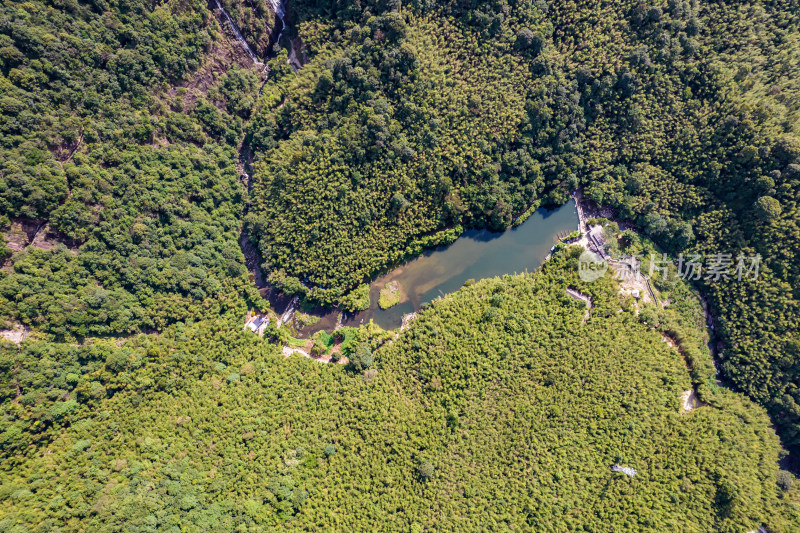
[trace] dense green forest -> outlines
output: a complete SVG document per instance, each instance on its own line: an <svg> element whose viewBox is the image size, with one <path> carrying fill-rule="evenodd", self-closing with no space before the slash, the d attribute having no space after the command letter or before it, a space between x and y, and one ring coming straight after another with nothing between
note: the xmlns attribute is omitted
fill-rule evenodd
<svg viewBox="0 0 800 533"><path fill-rule="evenodd" d="M738 393L765 407L785 447L800 450L800 66L800 3L796 0L635 1L455 0L290 0L284 39L277 44L273 2L221 1L259 57L272 53L267 70L252 64L214 3L192 0L4 0L0 8L0 328L29 327L32 337L19 345L0 340L2 530L172 530L346 529L531 529L748 531L763 523L773 531L800 530L789 474L776 472L779 447L763 412ZM762 255L758 280L697 281L717 324L721 375L737 392L718 388L696 313L645 310L636 318L630 301L619 302L611 281L581 288L596 300L591 319L563 291L575 272L559 258L538 275L481 282L423 312L416 326L394 341L363 331L350 368L282 358L274 345L239 332L245 311L265 306L249 276L239 238L250 236L270 284L314 303L360 308L368 279L472 226L500 230L519 222L539 204L562 204L580 186L587 198L637 226L668 253ZM710 406L681 415L678 396L692 385ZM662 342L662 332L677 340L687 363ZM614 463L638 469L635 478L609 471ZM294 72L286 58L301 49L304 66Z"/></svg>
<svg viewBox="0 0 800 533"><path fill-rule="evenodd" d="M359 347L375 360L367 371L281 355L274 345L242 330L238 312L171 326L160 335L139 335L121 344L99 340L80 346L43 342L3 348L4 381L21 389L3 393L8 422L4 433L0 523L4 531L159 531L376 530L399 531L534 529L552 531L747 531L766 524L770 531L797 531L800 518L791 481L776 468L780 447L764 410L738 394L719 387L709 388L702 399L711 404L682 413L680 395L693 384L683 356L637 316L634 301L618 296L614 280L584 284L577 279L576 252L563 252L536 274L483 280L439 301L421 313L414 325L391 343L381 334ZM593 298L592 316L583 324L584 305L566 295L571 285ZM704 335L696 326L685 339L687 349ZM636 470L634 477L610 469L615 465ZM696 298L684 302L699 308Z"/></svg>
<svg viewBox="0 0 800 533"><path fill-rule="evenodd" d="M254 294L248 283L238 240L244 205L236 150L260 83L259 74L235 64L236 44L232 45L203 1L152 6L137 1L110 4L4 2L1 13L0 124L0 222L7 231L18 219L47 224L48 246L23 249L12 257L0 275L0 307L4 319L25 323L59 340L157 330L183 317L214 313L230 304L231 294Z"/></svg>
<svg viewBox="0 0 800 533"><path fill-rule="evenodd" d="M615 209L619 217L637 224L669 252L763 256L758 281L723 281L705 286L725 347L721 354L725 377L769 409L788 446L800 445L800 281L796 268L800 239L797 204L800 193L799 87L800 5L796 2L670 2L647 5L637 2L423 2L297 3L297 31L312 59L300 72L271 77L248 125L247 139L256 154L253 208L245 223L259 245L272 283L326 304L344 300L347 291L417 251L419 238L456 223L501 229L538 202L560 204L580 185L588 199Z"/></svg>

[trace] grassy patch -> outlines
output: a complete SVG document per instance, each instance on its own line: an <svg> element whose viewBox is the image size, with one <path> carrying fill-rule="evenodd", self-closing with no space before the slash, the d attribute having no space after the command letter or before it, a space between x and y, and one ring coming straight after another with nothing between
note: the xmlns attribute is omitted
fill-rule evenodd
<svg viewBox="0 0 800 533"><path fill-rule="evenodd" d="M320 317L308 314L301 312L297 312L295 315L297 322L303 327L314 325L320 321Z"/></svg>
<svg viewBox="0 0 800 533"><path fill-rule="evenodd" d="M322 330L314 334L313 338L314 342L311 349L311 355L315 357L320 357L329 354L335 343L335 336Z"/></svg>
<svg viewBox="0 0 800 533"><path fill-rule="evenodd" d="M307 341L304 339L298 339L290 336L287 340L287 344L292 347L299 348L303 348L305 345Z"/></svg>
<svg viewBox="0 0 800 533"><path fill-rule="evenodd" d="M380 292L379 301L379 305L381 309L387 309L399 303L402 297L400 287L398 281L391 281L393 282L386 283Z"/></svg>

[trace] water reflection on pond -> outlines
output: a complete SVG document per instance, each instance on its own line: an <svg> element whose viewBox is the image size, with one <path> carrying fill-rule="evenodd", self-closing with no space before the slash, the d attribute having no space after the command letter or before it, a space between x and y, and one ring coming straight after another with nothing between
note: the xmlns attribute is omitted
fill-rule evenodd
<svg viewBox="0 0 800 533"><path fill-rule="evenodd" d="M578 219L575 204L572 200L562 207L550 210L540 208L528 220L518 227L500 233L483 230L468 230L451 246L431 250L373 281L370 287L371 308L355 314L344 313L343 325L355 326L372 320L385 329L394 329L401 326L403 315L417 311L421 304L457 290L469 279L478 279L535 270L542 264L559 234L577 229ZM379 309L378 303L380 291L388 282L397 282L401 291L401 302L387 310ZM301 337L322 329L330 331L336 327L339 311L328 311L320 315L320 321L313 325L299 330Z"/></svg>

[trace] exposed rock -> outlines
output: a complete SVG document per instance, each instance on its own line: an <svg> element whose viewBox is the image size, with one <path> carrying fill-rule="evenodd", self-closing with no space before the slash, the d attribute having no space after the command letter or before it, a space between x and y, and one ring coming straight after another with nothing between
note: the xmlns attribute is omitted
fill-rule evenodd
<svg viewBox="0 0 800 533"><path fill-rule="evenodd" d="M0 338L1 338L19 345L26 339L29 334L29 329L22 325L18 324L14 324L13 329L0 330Z"/></svg>
<svg viewBox="0 0 800 533"><path fill-rule="evenodd" d="M635 469L628 467L623 467L619 465L613 465L610 470L617 472L621 472L629 476L630 477L634 477L637 473Z"/></svg>

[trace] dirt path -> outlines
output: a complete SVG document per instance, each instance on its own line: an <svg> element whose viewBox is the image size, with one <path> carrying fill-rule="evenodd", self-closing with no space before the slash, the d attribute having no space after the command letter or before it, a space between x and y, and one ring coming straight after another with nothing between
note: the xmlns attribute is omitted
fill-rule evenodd
<svg viewBox="0 0 800 533"><path fill-rule="evenodd" d="M590 316L593 305L591 297L580 292L572 288L566 288L566 293L570 296L577 300L584 301L586 305L586 311L583 320L585 324Z"/></svg>
<svg viewBox="0 0 800 533"><path fill-rule="evenodd" d="M313 346L313 341L309 340L303 348L295 348L288 346L284 346L282 352L285 357L289 357L294 354L307 358L322 364L346 364L349 360L346 358L341 358L337 361L334 362L332 359L335 354L341 354L341 349L340 344L336 344L329 353L318 358L316 358L310 355L311 346Z"/></svg>
<svg viewBox="0 0 800 533"><path fill-rule="evenodd" d="M583 207L583 198L582 191L579 189L573 193L573 197L576 203L576 207L579 219L579 230L582 236L587 234L586 216Z"/></svg>
<svg viewBox="0 0 800 533"><path fill-rule="evenodd" d="M601 249L599 251L606 259L610 267L615 271L620 287L620 292L631 294L637 293L642 302L650 301L661 308L665 307L658 299L649 278L639 271L641 264L634 260L626 259L618 260L608 257L600 242ZM576 190L573 194L576 204L582 236L575 244L589 250L597 246L589 236L590 230L586 222L591 217L598 217L611 218L611 214L602 209L593 209L585 204L581 190ZM687 413L693 410L707 405L700 400L696 390L690 389L680 395L681 413ZM585 323L590 315L592 304L590 298L571 288L567 288L566 292L573 298L582 300L587 303L587 310L583 322ZM701 295L700 300L706 320L707 327L713 332L715 328L714 320L711 314L708 302ZM687 358L681 348L671 337L662 333L663 341L680 354L689 369L690 367ZM710 339L709 346L713 362L716 368L716 347Z"/></svg>

